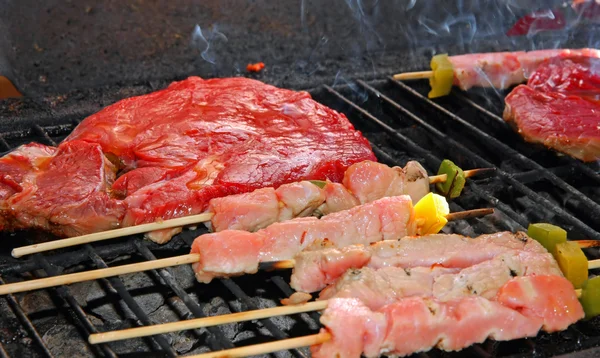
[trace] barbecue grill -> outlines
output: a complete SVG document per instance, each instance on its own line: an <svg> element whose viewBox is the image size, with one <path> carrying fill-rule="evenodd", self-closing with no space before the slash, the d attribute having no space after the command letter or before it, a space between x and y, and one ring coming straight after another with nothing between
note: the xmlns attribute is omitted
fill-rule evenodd
<svg viewBox="0 0 600 358"><path fill-rule="evenodd" d="M510 39L502 34L520 17L538 8L515 8L486 1L432 6L432 2L335 1L324 4L309 2L224 1L199 5L183 0L175 2L104 2L92 5L54 1L44 4L4 1L0 14L0 72L12 80L25 97L0 100L0 154L30 141L57 145L84 117L120 99L153 91L192 74L207 77L247 75L278 86L309 91L317 101L346 114L352 123L369 139L380 162L401 166L411 159L419 161L433 174L445 157L464 168L497 167L496 176L468 181L463 195L451 202L451 212L493 206L495 215L449 223L442 231L471 236L505 230L526 230L529 222L551 222L568 230L570 239L600 239L600 171L598 163L587 164L525 142L501 120L505 92L494 90L453 91L451 95L433 101L427 98L427 82L398 82L387 76L397 72L427 68L429 56L441 52L455 53L560 47L591 47L599 28L575 18L567 28ZM262 272L237 278L215 280L209 285L196 283L190 265L186 265L20 294L0 296L0 357L104 356L108 357L175 356L229 348L314 333L319 329L319 313L293 315L90 346L86 339L91 333L277 306L280 299L290 296L289 272ZM188 253L192 240L204 230L185 230L166 245L156 245L137 236L14 259L9 255L12 248L49 239L43 234L31 232L0 233L0 284ZM507 342L486 342L454 354L431 351L426 356L466 356L487 357L576 355L583 357L600 355L600 319L580 322L563 332ZM245 64L263 60L268 67L259 74L245 74ZM307 348L276 353L280 356L309 357ZM600 258L598 249L586 250L590 258ZM541 7L551 9L557 2L549 2Z"/></svg>

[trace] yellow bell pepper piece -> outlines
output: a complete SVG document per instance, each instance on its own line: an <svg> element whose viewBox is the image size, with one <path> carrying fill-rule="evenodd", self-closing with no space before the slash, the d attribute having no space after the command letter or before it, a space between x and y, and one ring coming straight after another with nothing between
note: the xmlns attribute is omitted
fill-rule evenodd
<svg viewBox="0 0 600 358"><path fill-rule="evenodd" d="M429 98L434 98L444 96L449 94L452 88L454 81L454 70L452 65L448 58L448 54L440 54L433 57L430 64L433 74L429 79L431 90L428 95Z"/></svg>
<svg viewBox="0 0 600 358"><path fill-rule="evenodd" d="M414 209L417 225L417 234L419 235L436 234L445 226L448 221L446 217L450 212L448 204L444 197L430 192L415 204Z"/></svg>
<svg viewBox="0 0 600 358"><path fill-rule="evenodd" d="M587 258L577 243L572 241L568 241L556 244L553 254L560 268L564 275L573 285L577 289L581 288L586 280L588 279L588 262Z"/></svg>

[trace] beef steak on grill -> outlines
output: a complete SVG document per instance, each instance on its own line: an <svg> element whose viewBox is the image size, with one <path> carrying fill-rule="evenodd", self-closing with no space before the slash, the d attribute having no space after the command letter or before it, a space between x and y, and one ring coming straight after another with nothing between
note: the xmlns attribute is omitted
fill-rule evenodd
<svg viewBox="0 0 600 358"><path fill-rule="evenodd" d="M546 61L532 75L527 85L519 85L505 98L504 120L513 123L526 141L537 143L541 143L548 147L567 154L584 161L594 161L600 158L600 93L600 77L597 72L600 67L600 59L588 57L570 58L557 57Z"/></svg>
<svg viewBox="0 0 600 358"><path fill-rule="evenodd" d="M341 181L347 166L365 160L376 160L368 142L352 125L345 116L312 100L308 93L281 89L250 79L238 78L204 80L197 77L191 77L152 94L122 100L85 119L59 147L51 162L57 164L51 169L63 174L52 177L54 193L45 193L48 197L36 196L36 203L26 207L8 205L25 195L17 188L24 185L24 178L33 178L33 185L39 186L39 179L51 174L31 167L31 158L17 159L17 167L25 168L23 174L5 180L0 180L0 205L6 228L39 227L64 237L102 230L119 225L126 226L203 212L212 198L307 179ZM93 205L99 218L98 225L89 223L84 209L82 217L65 217L64 210L91 199L56 193L87 192L84 188L96 188L95 193L103 193L103 202L94 201ZM151 238L160 242L166 241L174 232L155 233ZM0 166L16 160L10 155L0 159ZM90 147L87 154L77 151L84 146ZM114 183L114 165L119 174ZM23 216L15 225L15 218Z"/></svg>

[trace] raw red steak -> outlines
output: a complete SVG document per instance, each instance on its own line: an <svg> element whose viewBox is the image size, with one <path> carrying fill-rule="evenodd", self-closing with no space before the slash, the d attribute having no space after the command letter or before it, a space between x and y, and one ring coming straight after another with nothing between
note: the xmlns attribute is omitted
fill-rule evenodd
<svg viewBox="0 0 600 358"><path fill-rule="evenodd" d="M579 58L556 58L545 61L531 77L528 85L519 85L505 98L504 120L513 123L526 141L537 143L541 143L548 147L567 154L584 161L595 161L600 159L600 105L597 100L600 94L600 77L597 72L600 67L600 60L595 58L583 57Z"/></svg>
<svg viewBox="0 0 600 358"><path fill-rule="evenodd" d="M124 207L123 214L116 222L125 226L202 212L211 198L308 179L330 180L339 183L347 166L365 160L376 160L368 142L350 123L345 116L312 100L308 93L279 89L251 79L239 78L203 80L197 77L171 84L167 89L146 95L122 100L85 119L60 146L61 150L70 143L85 142L101 147L106 157L118 166L120 174L110 189L118 198L117 202ZM70 163L64 163L66 172L74 173L73 168L90 160L83 156ZM62 178L59 182L65 187L78 187L75 178ZM170 236L171 232L151 238L162 242ZM53 232L71 236L72 231L60 232L62 228L54 226ZM63 203L53 206L59 211ZM77 178L86 178L80 173Z"/></svg>
<svg viewBox="0 0 600 358"><path fill-rule="evenodd" d="M124 205L118 200L112 199L109 194L109 189L115 176L115 167L105 158L99 145L80 141L73 141L62 144L58 149L34 144L23 146L0 160L0 168L8 170L9 175L4 175L5 180L10 175L17 185L13 187L14 192L0 201L0 207L6 229L37 228L46 230L62 236L74 236L97 231L107 230L117 226L124 212ZM19 172L18 166L25 170Z"/></svg>

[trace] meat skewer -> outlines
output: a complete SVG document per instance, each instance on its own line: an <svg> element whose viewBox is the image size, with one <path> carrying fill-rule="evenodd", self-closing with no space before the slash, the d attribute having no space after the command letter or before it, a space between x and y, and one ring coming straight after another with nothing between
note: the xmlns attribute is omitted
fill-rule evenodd
<svg viewBox="0 0 600 358"><path fill-rule="evenodd" d="M282 223L277 223L254 233L236 230L228 230L199 236L193 243L191 253L186 255L140 263L21 282L0 286L0 294L20 292L136 272L185 264L193 264L197 279L202 282L209 282L212 278L253 273L258 270L260 262L289 259L316 241L325 237L333 244L341 247L358 243L368 243L416 234L423 228L439 230L439 217L418 217L410 197L404 195L384 198L343 211L330 214L319 219L314 217L293 219ZM452 219L452 215L448 214L443 220Z"/></svg>
<svg viewBox="0 0 600 358"><path fill-rule="evenodd" d="M468 54L455 56L437 55L432 58L431 64L432 70L397 74L392 77L396 80L429 79L432 89L428 98L435 98L449 94L453 85L457 86L464 91L476 86L503 89L525 82L529 76L543 61L553 57L570 57L579 56L600 57L600 50L585 48L583 49L565 49L507 52Z"/></svg>
<svg viewBox="0 0 600 358"><path fill-rule="evenodd" d="M434 296L423 308L427 308L435 317L435 312L449 302L453 309L462 305L455 306L457 299L474 294L484 296L471 301L482 302L486 318L492 308L502 308L503 321L507 315L517 319L513 311L496 306L492 302L484 303L485 299L492 300L496 298L505 305L538 316L546 309L547 297L551 296L552 306L556 301L563 308L558 310L558 316L547 319L529 334L535 335L540 328L550 331L562 330L582 316L581 308L570 293L574 286L563 278L557 264L543 247L528 238L529 249L520 252L513 250L490 260L458 272L437 276L438 280L429 290L434 289L430 292L415 293L421 296ZM89 341L94 344L176 331L183 329L190 329L296 313L306 312L310 309L322 310L345 298L336 294L327 301L320 301L285 307L279 307L187 321L96 334L89 336ZM396 311L419 308L414 299L409 299L413 304L406 307L406 301L390 302L389 291L370 292L361 287L359 283L357 291L361 299L357 300L355 295L345 296L348 301L358 301L350 307L352 312L361 311L361 306L376 312L386 305L389 313L389 307L398 306ZM273 352L276 349L285 349L301 347L302 337L288 340L280 347L276 342L254 346L247 351L242 348L219 352L207 353L201 357L240 356ZM336 327L334 318L333 329L338 331L340 337L347 336L341 327L350 324L343 312L333 310L335 314L325 318L325 324L337 315L341 324ZM333 337L324 331L317 335L307 336L321 343L329 341ZM556 291L552 294L536 295L532 296L532 291L545 290L550 287ZM412 276L419 273L414 269L410 275L404 275L422 284L424 276ZM596 301L598 292L591 288L587 292L594 296ZM468 344L450 346L453 350L463 348ZM400 281L400 288L406 289L411 286ZM348 281L351 285L360 280L354 277ZM384 302L375 303L379 295L384 297ZM575 290L577 297L583 296L582 290ZM331 352L321 354L325 357L336 355ZM419 267L431 271L441 268ZM354 276L357 274L351 270L345 274ZM596 287L600 278L593 278ZM482 341L489 336L483 335L478 340ZM411 315L410 322L414 323L415 316ZM408 294L400 289L401 296ZM522 338L521 335L506 339ZM389 270L394 268L387 267L382 270ZM479 307L468 305L470 309ZM565 323L564 315L569 316ZM401 354L407 354L415 351L408 351ZM434 338L431 345L438 341ZM295 341L299 345L290 345ZM475 339L470 344L479 342ZM347 346L342 350L347 353ZM441 348L449 348L443 344Z"/></svg>
<svg viewBox="0 0 600 358"><path fill-rule="evenodd" d="M316 212L325 214L346 209L384 197L405 194L409 194L415 203L429 192L429 184L446 181L447 174L429 177L426 171L418 162L410 161L404 168L390 167L377 162L363 161L350 166L345 172L343 183L321 182L322 188L308 181L282 185L278 189L270 188L259 189L249 193L228 196L211 200L206 213L139 225L20 247L13 249L12 256L16 258L41 252L117 238L129 235L152 232L203 223L214 231L229 229L255 231L275 222L288 220L297 217L312 215ZM485 168L464 171L465 178L488 172L492 169ZM377 186L370 185L377 181Z"/></svg>
<svg viewBox="0 0 600 358"><path fill-rule="evenodd" d="M560 269L550 254L537 244L538 252L513 249L491 259L463 269L424 266L413 268L384 267L378 270L368 268L360 270L350 269L343 276L321 293L317 302L311 302L301 306L295 305L274 308L164 324L147 327L134 328L91 335L89 339L90 343L101 343L189 329L262 318L293 313L300 313L293 308L320 310L326 308L321 302L336 298L356 298L372 310L380 308L403 298L412 296L431 297L444 301L472 295L478 295L491 300L501 287L515 276L546 275L561 275ZM427 236L422 240L430 240Z"/></svg>

